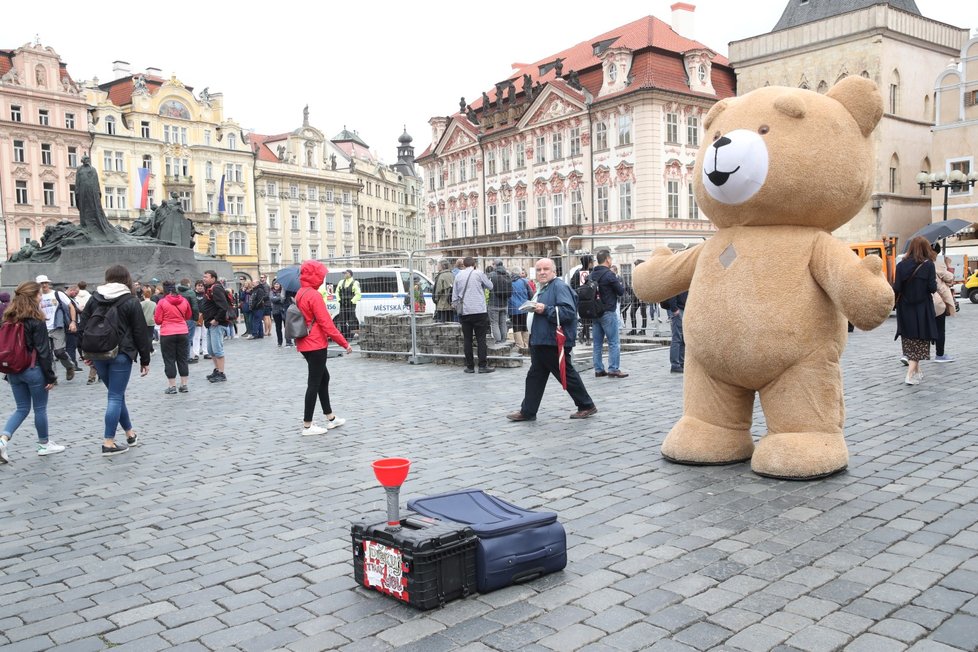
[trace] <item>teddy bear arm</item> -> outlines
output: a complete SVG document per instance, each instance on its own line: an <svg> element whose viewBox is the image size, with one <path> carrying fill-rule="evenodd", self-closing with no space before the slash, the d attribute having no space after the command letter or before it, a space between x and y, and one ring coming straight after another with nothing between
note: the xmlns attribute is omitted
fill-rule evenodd
<svg viewBox="0 0 978 652"><path fill-rule="evenodd" d="M880 263L877 257L858 258L849 247L828 234L820 234L813 251L809 269L817 282L849 321L861 330L870 330L882 324L888 318L893 306L893 291L886 279L879 273Z"/></svg>
<svg viewBox="0 0 978 652"><path fill-rule="evenodd" d="M702 246L698 246L675 254L667 253L660 248L654 251L650 258L633 269L633 288L637 297L648 303L657 303L675 296L689 289Z"/></svg>

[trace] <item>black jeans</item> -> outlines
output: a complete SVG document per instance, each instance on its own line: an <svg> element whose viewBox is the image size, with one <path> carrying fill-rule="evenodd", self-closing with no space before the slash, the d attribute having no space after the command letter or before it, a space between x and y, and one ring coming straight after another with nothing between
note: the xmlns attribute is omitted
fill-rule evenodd
<svg viewBox="0 0 978 652"><path fill-rule="evenodd" d="M189 369L186 355L188 344L188 334L177 334L173 335L161 336L160 341L160 348L163 358L165 375L169 379L175 379L178 371L181 378L185 378L189 376Z"/></svg>
<svg viewBox="0 0 978 652"><path fill-rule="evenodd" d="M936 342L936 356L943 356L945 352L946 332L946 313L936 318L938 336Z"/></svg>
<svg viewBox="0 0 978 652"><path fill-rule="evenodd" d="M463 335L465 362L466 368L474 368L473 345L473 334L476 340L479 367L487 367L487 350L486 337L490 327L488 313L474 313L476 314L462 315L459 319Z"/></svg>
<svg viewBox="0 0 978 652"><path fill-rule="evenodd" d="M532 417L536 415L543 397L546 385L551 374L559 382L560 378L559 363L556 346L550 346L530 345L531 365L525 381L525 395L520 411L524 416ZM565 350L567 390L579 411L592 408L594 404L586 389L580 376L572 364L572 348L568 347Z"/></svg>
<svg viewBox="0 0 978 652"><path fill-rule="evenodd" d="M327 360L327 348L301 353L306 360L308 368L307 388L305 393L303 421L307 423L312 422L317 396L320 401L324 415L332 413L328 389L330 377L326 364Z"/></svg>
<svg viewBox="0 0 978 652"><path fill-rule="evenodd" d="M278 345L281 346L283 343L283 335L284 313L277 313L273 315ZM284 338L289 345L293 344L292 340L288 338Z"/></svg>
<svg viewBox="0 0 978 652"><path fill-rule="evenodd" d="M631 329L634 330L637 328L637 312L640 312L642 320L642 330L646 329L647 325L647 305L643 302L636 302L631 304L630 313Z"/></svg>

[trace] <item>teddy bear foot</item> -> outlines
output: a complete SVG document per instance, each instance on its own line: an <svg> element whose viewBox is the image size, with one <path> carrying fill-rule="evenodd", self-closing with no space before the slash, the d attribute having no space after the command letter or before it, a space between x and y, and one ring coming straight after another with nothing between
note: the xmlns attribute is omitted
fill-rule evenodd
<svg viewBox="0 0 978 652"><path fill-rule="evenodd" d="M786 433L767 434L758 443L751 462L753 472L764 477L791 480L812 480L826 477L845 470L848 463L848 452L842 433L794 432Z"/></svg>
<svg viewBox="0 0 978 652"><path fill-rule="evenodd" d="M750 460L754 449L753 440L748 430L734 430L717 426L689 416L684 416L674 426L662 443L661 452L664 458L671 462L690 465L721 465L737 463Z"/></svg>

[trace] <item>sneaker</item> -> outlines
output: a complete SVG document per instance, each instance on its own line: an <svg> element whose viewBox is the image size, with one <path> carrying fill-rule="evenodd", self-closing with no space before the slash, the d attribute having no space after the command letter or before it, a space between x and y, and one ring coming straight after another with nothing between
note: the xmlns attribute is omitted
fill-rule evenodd
<svg viewBox="0 0 978 652"><path fill-rule="evenodd" d="M216 374L208 378L209 382L214 383L221 382L225 382L227 379L225 373L217 372Z"/></svg>
<svg viewBox="0 0 978 652"><path fill-rule="evenodd" d="M196 364L199 362L199 358L197 357L192 357L194 358L189 358L187 362L189 364Z"/></svg>
<svg viewBox="0 0 978 652"><path fill-rule="evenodd" d="M303 426L301 432L302 436L322 435L327 433L327 428L324 428L313 423L311 426L307 427Z"/></svg>
<svg viewBox="0 0 978 652"><path fill-rule="evenodd" d="M909 365L909 361L907 357L908 356L902 356L900 361L904 366L908 366Z"/></svg>
<svg viewBox="0 0 978 652"><path fill-rule="evenodd" d="M96 378L90 378L88 379L86 384L90 385L95 384L98 382L97 376Z"/></svg>
<svg viewBox="0 0 978 652"><path fill-rule="evenodd" d="M183 384L179 386L178 391L181 393L188 393L189 389L187 385Z"/></svg>
<svg viewBox="0 0 978 652"><path fill-rule="evenodd" d="M164 393L167 395L173 395L177 394L177 390L175 386L170 386L165 389Z"/></svg>
<svg viewBox="0 0 978 652"><path fill-rule="evenodd" d="M0 438L0 464L4 464L9 463L9 459L7 447L8 442Z"/></svg>
<svg viewBox="0 0 978 652"><path fill-rule="evenodd" d="M328 419L326 427L329 429L333 429L341 426L345 423L345 419L336 417L332 419Z"/></svg>
<svg viewBox="0 0 978 652"><path fill-rule="evenodd" d="M75 371L74 367L68 367L66 370L66 379L67 381L71 381L73 379L75 375Z"/></svg>
<svg viewBox="0 0 978 652"><path fill-rule="evenodd" d="M57 444L50 440L45 443L38 443L37 452L38 456L44 456L62 452L65 450L65 446Z"/></svg>
<svg viewBox="0 0 978 652"><path fill-rule="evenodd" d="M478 373L482 374L483 373L491 373L495 372L496 369L491 367L479 367L478 369Z"/></svg>
<svg viewBox="0 0 978 652"><path fill-rule="evenodd" d="M125 453L129 450L129 446L122 446L117 441L114 446L108 447L102 444L102 456L105 457L113 456Z"/></svg>
<svg viewBox="0 0 978 652"><path fill-rule="evenodd" d="M955 360L954 358L948 355L937 355L934 360L936 362L954 362Z"/></svg>
<svg viewBox="0 0 978 652"><path fill-rule="evenodd" d="M130 447L137 446L138 444L138 433L134 432L131 436L127 435L126 438L127 445Z"/></svg>
<svg viewBox="0 0 978 652"><path fill-rule="evenodd" d="M214 377L219 373L217 369L216 368L205 377L209 380Z"/></svg>
<svg viewBox="0 0 978 652"><path fill-rule="evenodd" d="M465 367L464 370L465 373L470 373L468 374L475 373L475 369L471 367Z"/></svg>
<svg viewBox="0 0 978 652"><path fill-rule="evenodd" d="M204 354L203 357L203 359L207 360L212 359L212 356L209 354Z"/></svg>

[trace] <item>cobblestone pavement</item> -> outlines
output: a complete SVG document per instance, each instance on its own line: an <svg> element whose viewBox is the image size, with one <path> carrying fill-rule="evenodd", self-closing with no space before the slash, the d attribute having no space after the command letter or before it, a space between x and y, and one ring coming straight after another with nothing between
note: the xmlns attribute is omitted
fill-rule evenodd
<svg viewBox="0 0 978 652"><path fill-rule="evenodd" d="M78 379L58 385L51 398L52 438L68 447L64 454L38 458L30 421L17 433L10 448L12 463L0 469L0 645L5 650L319 650L602 650L975 650L978 643L978 441L972 418L978 398L972 391L978 355L972 340L978 324L978 306L966 305L947 327L952 364L925 363L922 385L905 386L893 319L873 333L853 333L844 361L851 463L846 474L804 484L759 478L745 465L688 468L663 462L657 447L679 413L682 378L669 374L666 349L625 356L626 380L584 378L601 411L589 421L568 421L573 405L551 382L537 423L509 423L503 416L520 405L525 368L468 376L456 368L344 358L330 360L334 406L349 422L323 437L299 437L305 366L300 356L267 340L228 343L228 383L212 386L203 381L210 364L193 365L190 395L164 396L162 364L155 358L149 378L133 378L128 396L141 444L124 456L99 456L104 390ZM569 564L564 572L423 613L353 585L349 523L361 513L384 510L384 495L371 474L370 460L404 454L414 462L401 499L471 486L484 488L518 504L557 510L568 531ZM3 389L0 406L8 414L12 396Z"/></svg>

